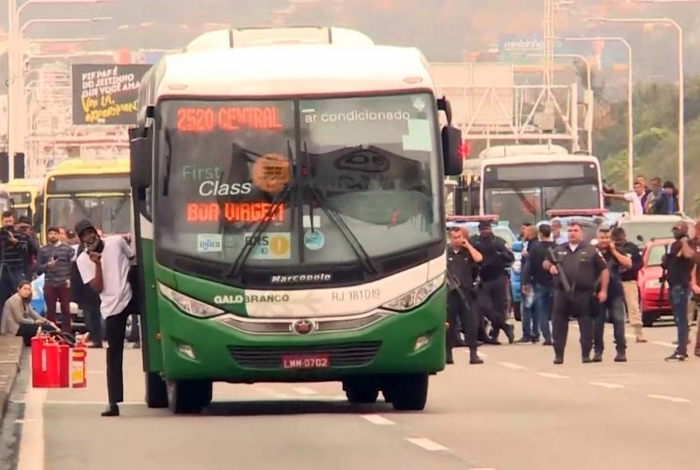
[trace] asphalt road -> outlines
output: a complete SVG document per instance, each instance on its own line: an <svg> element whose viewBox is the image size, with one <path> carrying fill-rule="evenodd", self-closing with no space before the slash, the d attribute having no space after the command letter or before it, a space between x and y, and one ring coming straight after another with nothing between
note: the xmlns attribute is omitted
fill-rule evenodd
<svg viewBox="0 0 700 470"><path fill-rule="evenodd" d="M360 470L386 468L409 470L491 469L496 470L618 470L625 467L640 470L696 470L700 465L696 443L700 417L700 359L694 358L685 363L666 363L662 359L671 353L674 328L658 327L646 331L651 343L630 345L627 364L614 364L611 338L602 364L581 364L577 341L578 332L572 327L565 365L554 367L552 349L537 345L490 346L483 349L486 365L468 366L464 349L456 357L457 363L432 380L429 406L421 413L396 413L383 403L370 407L352 407L345 403L340 384L218 385L215 389L215 404L200 417L171 416L167 410L149 410L142 404L143 390L139 350L127 350L127 399L120 418L100 418L105 395L104 353L91 350L89 388L81 390L26 391L27 379L21 380L13 396L14 427L3 431L6 452L14 452L18 470L74 470L78 468L168 470L216 469L297 470Z"/></svg>

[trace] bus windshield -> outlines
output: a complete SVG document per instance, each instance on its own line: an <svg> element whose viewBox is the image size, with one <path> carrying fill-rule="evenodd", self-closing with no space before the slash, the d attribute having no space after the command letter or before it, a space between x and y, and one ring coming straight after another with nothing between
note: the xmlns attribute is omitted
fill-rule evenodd
<svg viewBox="0 0 700 470"><path fill-rule="evenodd" d="M165 101L160 104L161 126L157 145L160 161L155 191L157 227L156 241L161 249L228 264L233 263L246 244L254 245L244 264L248 266L311 265L359 262L356 244L370 259L444 240L439 214L440 188L435 115L428 93L374 97L325 99L305 101ZM271 222L253 238L254 231L269 214Z"/></svg>
<svg viewBox="0 0 700 470"><path fill-rule="evenodd" d="M101 197L87 197L78 195L71 197L47 197L47 216L46 227L64 227L68 229L73 229L76 223L83 219L88 218L95 224L96 228L101 229L105 235L130 233L131 225L131 211L130 196L126 194L121 196Z"/></svg>
<svg viewBox="0 0 700 470"><path fill-rule="evenodd" d="M484 170L484 176L482 180L484 200L482 205L484 213L499 214L499 220L508 221L513 227L526 223L534 223L547 219L546 211L561 209L600 209L601 182L599 169L596 165L586 162L568 162L547 165L543 164L487 165Z"/></svg>

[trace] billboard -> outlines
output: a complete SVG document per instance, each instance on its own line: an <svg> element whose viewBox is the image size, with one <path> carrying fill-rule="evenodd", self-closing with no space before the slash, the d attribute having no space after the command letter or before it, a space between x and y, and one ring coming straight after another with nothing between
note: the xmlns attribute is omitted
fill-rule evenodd
<svg viewBox="0 0 700 470"><path fill-rule="evenodd" d="M512 63L485 62L481 63L431 63L429 67L431 75L439 92L449 99L451 104L454 124L467 132L474 131L480 127L509 126L513 124L515 107L514 68Z"/></svg>
<svg viewBox="0 0 700 470"><path fill-rule="evenodd" d="M136 123L139 84L144 74L150 69L150 65L142 64L128 64L124 65L106 64L76 64L71 67L72 107L73 125L128 125Z"/></svg>
<svg viewBox="0 0 700 470"><path fill-rule="evenodd" d="M545 45L542 36L537 34L525 35L520 35L506 34L499 37L499 52L504 53L517 54L540 53L544 52Z"/></svg>

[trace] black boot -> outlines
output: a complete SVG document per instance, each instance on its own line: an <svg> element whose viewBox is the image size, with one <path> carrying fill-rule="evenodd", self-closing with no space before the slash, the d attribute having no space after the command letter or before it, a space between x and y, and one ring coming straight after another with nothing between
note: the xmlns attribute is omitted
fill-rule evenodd
<svg viewBox="0 0 700 470"><path fill-rule="evenodd" d="M120 415L120 411L118 405L116 404L109 404L108 408L104 411L101 414L102 417L115 417Z"/></svg>
<svg viewBox="0 0 700 470"><path fill-rule="evenodd" d="M597 363L603 362L602 361L603 357L603 355L602 351L598 352L597 350L594 354L592 361L592 362Z"/></svg>
<svg viewBox="0 0 700 470"><path fill-rule="evenodd" d="M446 351L446 364L451 365L449 364L454 364L452 349L453 348L448 348Z"/></svg>
<svg viewBox="0 0 700 470"><path fill-rule="evenodd" d="M562 353L562 355L556 354L553 363L556 365L562 365L564 362L564 357Z"/></svg>
<svg viewBox="0 0 700 470"><path fill-rule="evenodd" d="M470 349L470 364L473 365L477 365L482 364L485 362L478 355L476 347L472 349Z"/></svg>
<svg viewBox="0 0 700 470"><path fill-rule="evenodd" d="M614 362L627 362L626 354L625 351L618 351L614 359Z"/></svg>

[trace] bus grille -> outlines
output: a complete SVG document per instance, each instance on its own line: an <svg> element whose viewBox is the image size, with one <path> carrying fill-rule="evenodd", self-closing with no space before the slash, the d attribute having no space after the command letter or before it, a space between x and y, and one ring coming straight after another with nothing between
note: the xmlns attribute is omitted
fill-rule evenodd
<svg viewBox="0 0 700 470"><path fill-rule="evenodd" d="M230 346L229 351L232 357L241 367L251 369L282 369L282 357L289 355L301 355L328 354L330 367L355 367L364 366L372 362L382 343L378 341L376 342L346 343L323 345L290 346L280 347L238 347Z"/></svg>

